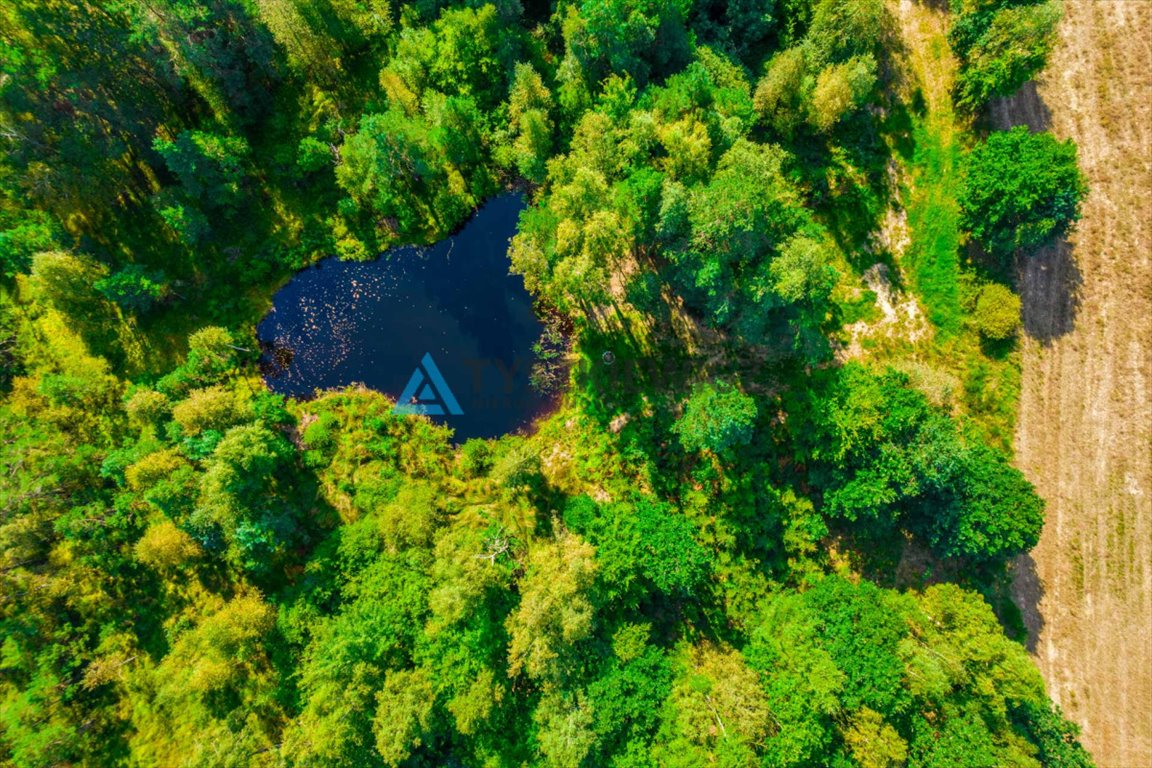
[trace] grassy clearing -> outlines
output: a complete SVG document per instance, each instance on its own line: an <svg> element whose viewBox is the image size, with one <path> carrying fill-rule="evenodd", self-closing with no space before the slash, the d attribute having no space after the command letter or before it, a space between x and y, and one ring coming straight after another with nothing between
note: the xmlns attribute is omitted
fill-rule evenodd
<svg viewBox="0 0 1152 768"><path fill-rule="evenodd" d="M949 409L966 424L972 436L1011 451L1020 391L1020 356L1014 341L992 344L982 339L972 319L979 290L989 279L963 257L956 197L963 149L970 126L955 113L951 97L955 65L947 41L947 13L919 4L893 6L892 11L899 20L906 48L904 61L909 89L904 95L908 117L903 137L908 143L900 153L904 172L903 204L907 215L907 243L898 260L936 333L914 344L873 344L872 353L909 374L914 384L938 404Z"/></svg>
<svg viewBox="0 0 1152 768"><path fill-rule="evenodd" d="M950 119L950 114L914 119L915 150L911 167L912 183L907 195L908 221L911 237L905 258L915 286L925 304L928 317L945 337L959 333L963 322L959 283L960 276L959 253L960 246L959 211L955 196L958 180L959 151L952 130L942 129L940 123Z"/></svg>
<svg viewBox="0 0 1152 768"><path fill-rule="evenodd" d="M892 5L892 12L899 19L906 48L907 82L912 90L906 94L913 151L905 154L907 183L904 196L910 237L903 264L926 309L926 314L944 339L961 332L963 313L961 304L959 211L955 200L959 177L960 150L964 127L957 119L951 96L956 65L947 42L947 13L922 5Z"/></svg>

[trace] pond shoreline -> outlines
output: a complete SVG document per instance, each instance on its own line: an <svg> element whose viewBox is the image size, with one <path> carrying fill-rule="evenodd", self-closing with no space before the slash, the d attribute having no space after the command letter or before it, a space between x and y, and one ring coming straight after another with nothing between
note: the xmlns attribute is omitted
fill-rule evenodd
<svg viewBox="0 0 1152 768"><path fill-rule="evenodd" d="M369 262L328 257L300 271L274 294L271 308L256 328L261 348L261 376L271 391L298 399L308 399L323 391L359 384L395 399L399 411L423 414L455 430L458 439L496 437L528 427L556 406L557 396L546 397L532 387L533 347L546 329L521 278L509 273L508 246L526 202L522 194L506 193L490 199L453 235L431 245L394 247Z"/></svg>

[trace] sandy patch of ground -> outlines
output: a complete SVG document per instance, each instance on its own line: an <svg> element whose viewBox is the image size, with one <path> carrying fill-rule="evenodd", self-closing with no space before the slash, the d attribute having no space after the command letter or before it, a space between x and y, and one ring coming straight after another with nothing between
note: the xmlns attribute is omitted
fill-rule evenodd
<svg viewBox="0 0 1152 768"><path fill-rule="evenodd" d="M1152 339L1152 3L1141 0L1066 0L1059 44L1040 83L995 106L992 116L1000 128L1022 123L1076 140L1091 190L1080 226L1069 242L1052 247L1021 267L1025 328L1022 390L1016 439L1017 462L1048 502L1047 522L1038 547L1019 562L1014 594L1025 613L1032 650L1055 700L1083 729L1082 740L1102 768L1152 767Z"/></svg>
<svg viewBox="0 0 1152 768"><path fill-rule="evenodd" d="M868 357L862 342L867 339L895 339L913 346L930 336L931 329L915 296L898 291L893 287L888 266L878 262L863 273L862 279L867 288L875 294L880 316L875 322L859 321L845 327L848 338L848 342L836 350L836 359L841 362Z"/></svg>

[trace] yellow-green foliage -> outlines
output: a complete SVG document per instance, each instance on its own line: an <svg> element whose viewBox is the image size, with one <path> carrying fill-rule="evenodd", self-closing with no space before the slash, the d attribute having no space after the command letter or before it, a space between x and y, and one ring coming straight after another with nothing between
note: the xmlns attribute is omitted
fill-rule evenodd
<svg viewBox="0 0 1152 768"><path fill-rule="evenodd" d="M129 487L135 490L145 490L170 477L179 469L189 466L187 461L183 458L177 449L173 448L152 453L143 457L126 469L125 476Z"/></svg>
<svg viewBox="0 0 1152 768"><path fill-rule="evenodd" d="M446 430L425 420L399 418L392 413L393 403L378 393L351 389L343 392L332 393L300 406L302 430L301 441L306 462L317 469L325 499L346 521L351 521L391 500L398 490L400 472L415 478L438 479L447 473L450 461Z"/></svg>
<svg viewBox="0 0 1152 768"><path fill-rule="evenodd" d="M843 737L858 765L862 768L894 768L905 764L908 752L907 744L890 724L886 723L880 714L866 707L862 708L850 716L847 728L843 729Z"/></svg>
<svg viewBox="0 0 1152 768"><path fill-rule="evenodd" d="M182 429L185 434L195 434L207 429L222 431L243 420L245 413L245 404L242 398L234 391L226 387L219 386L194 390L183 400L172 407L172 418Z"/></svg>
<svg viewBox="0 0 1152 768"><path fill-rule="evenodd" d="M719 754L738 755L741 762L752 760L754 748L769 735L772 725L772 714L756 671L748 667L745 659L737 650L703 644L698 646L684 649L683 667L673 688L669 702L675 714L672 723L674 736L664 756L669 759L679 750L687 750L692 763L704 765L714 762Z"/></svg>
<svg viewBox="0 0 1152 768"><path fill-rule="evenodd" d="M586 594L596 574L595 549L575 535L563 534L553 542L539 542L529 553L526 575L520 586L521 602L507 620L509 635L508 661L513 675L522 671L530 677L543 680L557 677L568 660L566 650L574 643L588 636L593 629L593 608Z"/></svg>
<svg viewBox="0 0 1152 768"><path fill-rule="evenodd" d="M135 546L136 557L145 564L159 568L169 568L182 565L199 556L202 552L200 546L186 533L180 529L172 522L166 520L150 526Z"/></svg>
<svg viewBox="0 0 1152 768"><path fill-rule="evenodd" d="M838 64L831 65L818 74L811 98L809 120L818 131L828 132L851 111L863 104L875 86L876 78L876 65L871 56L863 56Z"/></svg>
<svg viewBox="0 0 1152 768"><path fill-rule="evenodd" d="M395 499L382 506L379 513L381 528L386 544L397 551L412 547L428 547L444 513L440 506L444 500L442 492L430 484L414 482L401 487Z"/></svg>
<svg viewBox="0 0 1152 768"><path fill-rule="evenodd" d="M981 289L975 309L975 320L981 334L990 339L1001 340L1013 337L1020 325L1021 299L1006 286L998 284L988 284Z"/></svg>
<svg viewBox="0 0 1152 768"><path fill-rule="evenodd" d="M165 395L157 391L148 389L140 389L133 393L125 403L125 410L128 416L130 424L138 429L158 426L161 421L171 410L171 403Z"/></svg>
<svg viewBox="0 0 1152 768"><path fill-rule="evenodd" d="M266 659L260 642L274 626L275 614L273 609L257 594L245 594L230 600L192 629L180 635L158 670L161 681L160 696L175 701L203 695L222 688L231 682L258 671Z"/></svg>

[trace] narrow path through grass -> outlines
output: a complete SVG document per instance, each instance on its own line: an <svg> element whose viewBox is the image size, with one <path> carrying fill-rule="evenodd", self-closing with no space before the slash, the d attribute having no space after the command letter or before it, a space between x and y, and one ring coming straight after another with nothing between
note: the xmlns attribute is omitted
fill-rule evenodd
<svg viewBox="0 0 1152 768"><path fill-rule="evenodd" d="M955 64L948 46L946 14L905 0L897 9L913 70L919 76L916 84L925 109L912 116L915 149L909 169L911 180L905 201L911 238L906 254L907 267L926 307L928 316L945 337L960 333L963 321L959 285L959 213L955 198L959 179L959 136L951 96Z"/></svg>

